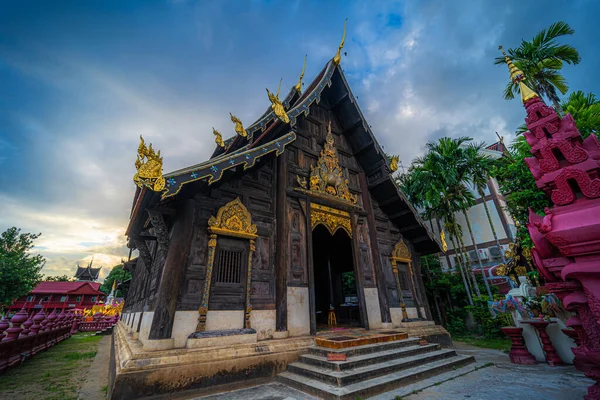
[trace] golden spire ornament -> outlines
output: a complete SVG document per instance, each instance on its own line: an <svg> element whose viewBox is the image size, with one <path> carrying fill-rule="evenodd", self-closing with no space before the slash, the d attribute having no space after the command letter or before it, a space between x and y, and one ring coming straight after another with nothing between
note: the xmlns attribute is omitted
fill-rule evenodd
<svg viewBox="0 0 600 400"><path fill-rule="evenodd" d="M333 59L334 64L339 65L340 65L341 61L341 51L344 45L346 36L346 27L347 17L346 20L344 22L344 27L343 36L340 44L336 54Z"/></svg>
<svg viewBox="0 0 600 400"><path fill-rule="evenodd" d="M279 98L280 89L281 89L282 80L281 78L277 93L275 94L271 93L267 87L266 89L269 99L272 102L271 107L275 114L281 121L289 124L290 120L288 116L282 103Z"/></svg>
<svg viewBox="0 0 600 400"><path fill-rule="evenodd" d="M135 164L137 171L133 179L137 186L141 188L145 187L151 190L158 192L162 191L165 187L165 180L162 173L162 158L159 151L155 153L152 147L152 144L146 145L141 134L140 137L140 144L138 148L138 154Z"/></svg>
<svg viewBox="0 0 600 400"><path fill-rule="evenodd" d="M524 80L526 79L523 72L519 68L515 66L513 62L504 51L502 46L498 47L504 56L505 61L509 68L510 76L512 82L518 84L520 89L521 99L523 103L535 97L538 97L537 93L525 84Z"/></svg>
<svg viewBox="0 0 600 400"><path fill-rule="evenodd" d="M304 63L302 71L297 84L296 83L295 90L300 94L302 91L302 82L304 75L305 72L307 55L305 55Z"/></svg>
<svg viewBox="0 0 600 400"><path fill-rule="evenodd" d="M246 130L244 128L242 123L240 119L235 116L231 113L230 114L231 121L235 124L235 130L238 135L243 137L246 138L248 137Z"/></svg>
<svg viewBox="0 0 600 400"><path fill-rule="evenodd" d="M213 126L213 133L215 136L215 142L219 147L224 148L225 148L225 145L221 135Z"/></svg>

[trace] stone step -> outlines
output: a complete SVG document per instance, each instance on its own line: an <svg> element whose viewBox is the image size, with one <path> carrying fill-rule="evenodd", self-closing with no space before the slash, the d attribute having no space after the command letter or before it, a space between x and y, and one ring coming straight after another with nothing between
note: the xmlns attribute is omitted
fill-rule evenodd
<svg viewBox="0 0 600 400"><path fill-rule="evenodd" d="M390 349L388 350L358 355L350 357L345 361L328 361L326 356L311 354L304 354L299 357L299 361L303 363L316 366L330 369L336 371L342 371L386 361L434 351L440 349L439 344L429 344L424 346L416 345Z"/></svg>
<svg viewBox="0 0 600 400"><path fill-rule="evenodd" d="M370 379L393 372L413 367L437 360L456 356L455 350L451 349L443 349L396 359L380 362L344 371L334 371L328 368L311 365L301 362L296 362L288 364L287 371L293 373L313 379L328 383L332 385L343 386Z"/></svg>
<svg viewBox="0 0 600 400"><path fill-rule="evenodd" d="M457 356L441 359L398 371L391 372L387 374L342 387L304 376L291 372L285 372L281 373L277 376L277 380L285 384L297 389L324 399L347 400L354 400L359 397L364 398L382 393L389 390L409 384L422 379L431 377L454 368L459 368L475 361L472 356Z"/></svg>
<svg viewBox="0 0 600 400"><path fill-rule="evenodd" d="M342 349L333 349L316 346L307 348L309 353L326 357L328 353L343 353L350 357L358 355L384 351L397 348L417 345L421 339L418 338L411 338L383 343L378 343Z"/></svg>

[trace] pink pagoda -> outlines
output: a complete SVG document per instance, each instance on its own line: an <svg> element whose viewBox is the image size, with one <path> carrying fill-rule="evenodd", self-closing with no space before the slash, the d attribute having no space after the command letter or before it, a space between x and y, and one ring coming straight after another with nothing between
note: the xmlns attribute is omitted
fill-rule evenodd
<svg viewBox="0 0 600 400"><path fill-rule="evenodd" d="M565 307L576 314L566 322L571 329L564 332L575 340L577 347L573 348L575 367L597 383L589 387L586 399L600 399L600 196L600 145L596 136L591 135L584 140L579 132L572 116L568 114L562 118L525 84L523 72L518 69L507 55L503 52L510 71L512 81L520 86L521 98L527 113L526 122L528 129L524 136L531 147L532 157L525 160L536 181L537 186L549 196L554 206L545 210L546 215L542 217L530 211L528 229L534 244L532 254L535 265L546 282L545 288L560 297Z"/></svg>

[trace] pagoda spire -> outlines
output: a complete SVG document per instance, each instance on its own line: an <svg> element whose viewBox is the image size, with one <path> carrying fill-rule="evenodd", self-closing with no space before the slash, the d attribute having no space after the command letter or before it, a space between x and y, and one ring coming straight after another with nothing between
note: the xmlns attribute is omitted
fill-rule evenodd
<svg viewBox="0 0 600 400"><path fill-rule="evenodd" d="M508 66L510 74L511 81L518 84L520 89L521 97L522 102L524 103L533 98L538 97L537 93L530 88L524 81L526 79L524 74L519 68L515 66L513 62L504 51L502 46L499 46L499 49L502 53L504 55L505 61Z"/></svg>

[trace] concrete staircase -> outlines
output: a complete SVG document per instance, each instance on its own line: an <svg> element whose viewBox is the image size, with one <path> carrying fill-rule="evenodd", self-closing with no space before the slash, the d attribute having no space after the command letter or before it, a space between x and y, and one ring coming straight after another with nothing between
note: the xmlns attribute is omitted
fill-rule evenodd
<svg viewBox="0 0 600 400"><path fill-rule="evenodd" d="M300 356L298 361L287 365L287 370L277 376L277 380L287 385L323 399L348 399L365 398L439 374L443 372L464 366L475 361L472 356L460 356L452 349L442 349L436 344L420 345L418 337L401 340L358 346L338 350L315 346L308 349L308 353ZM347 361L327 361L327 353L346 353Z"/></svg>

